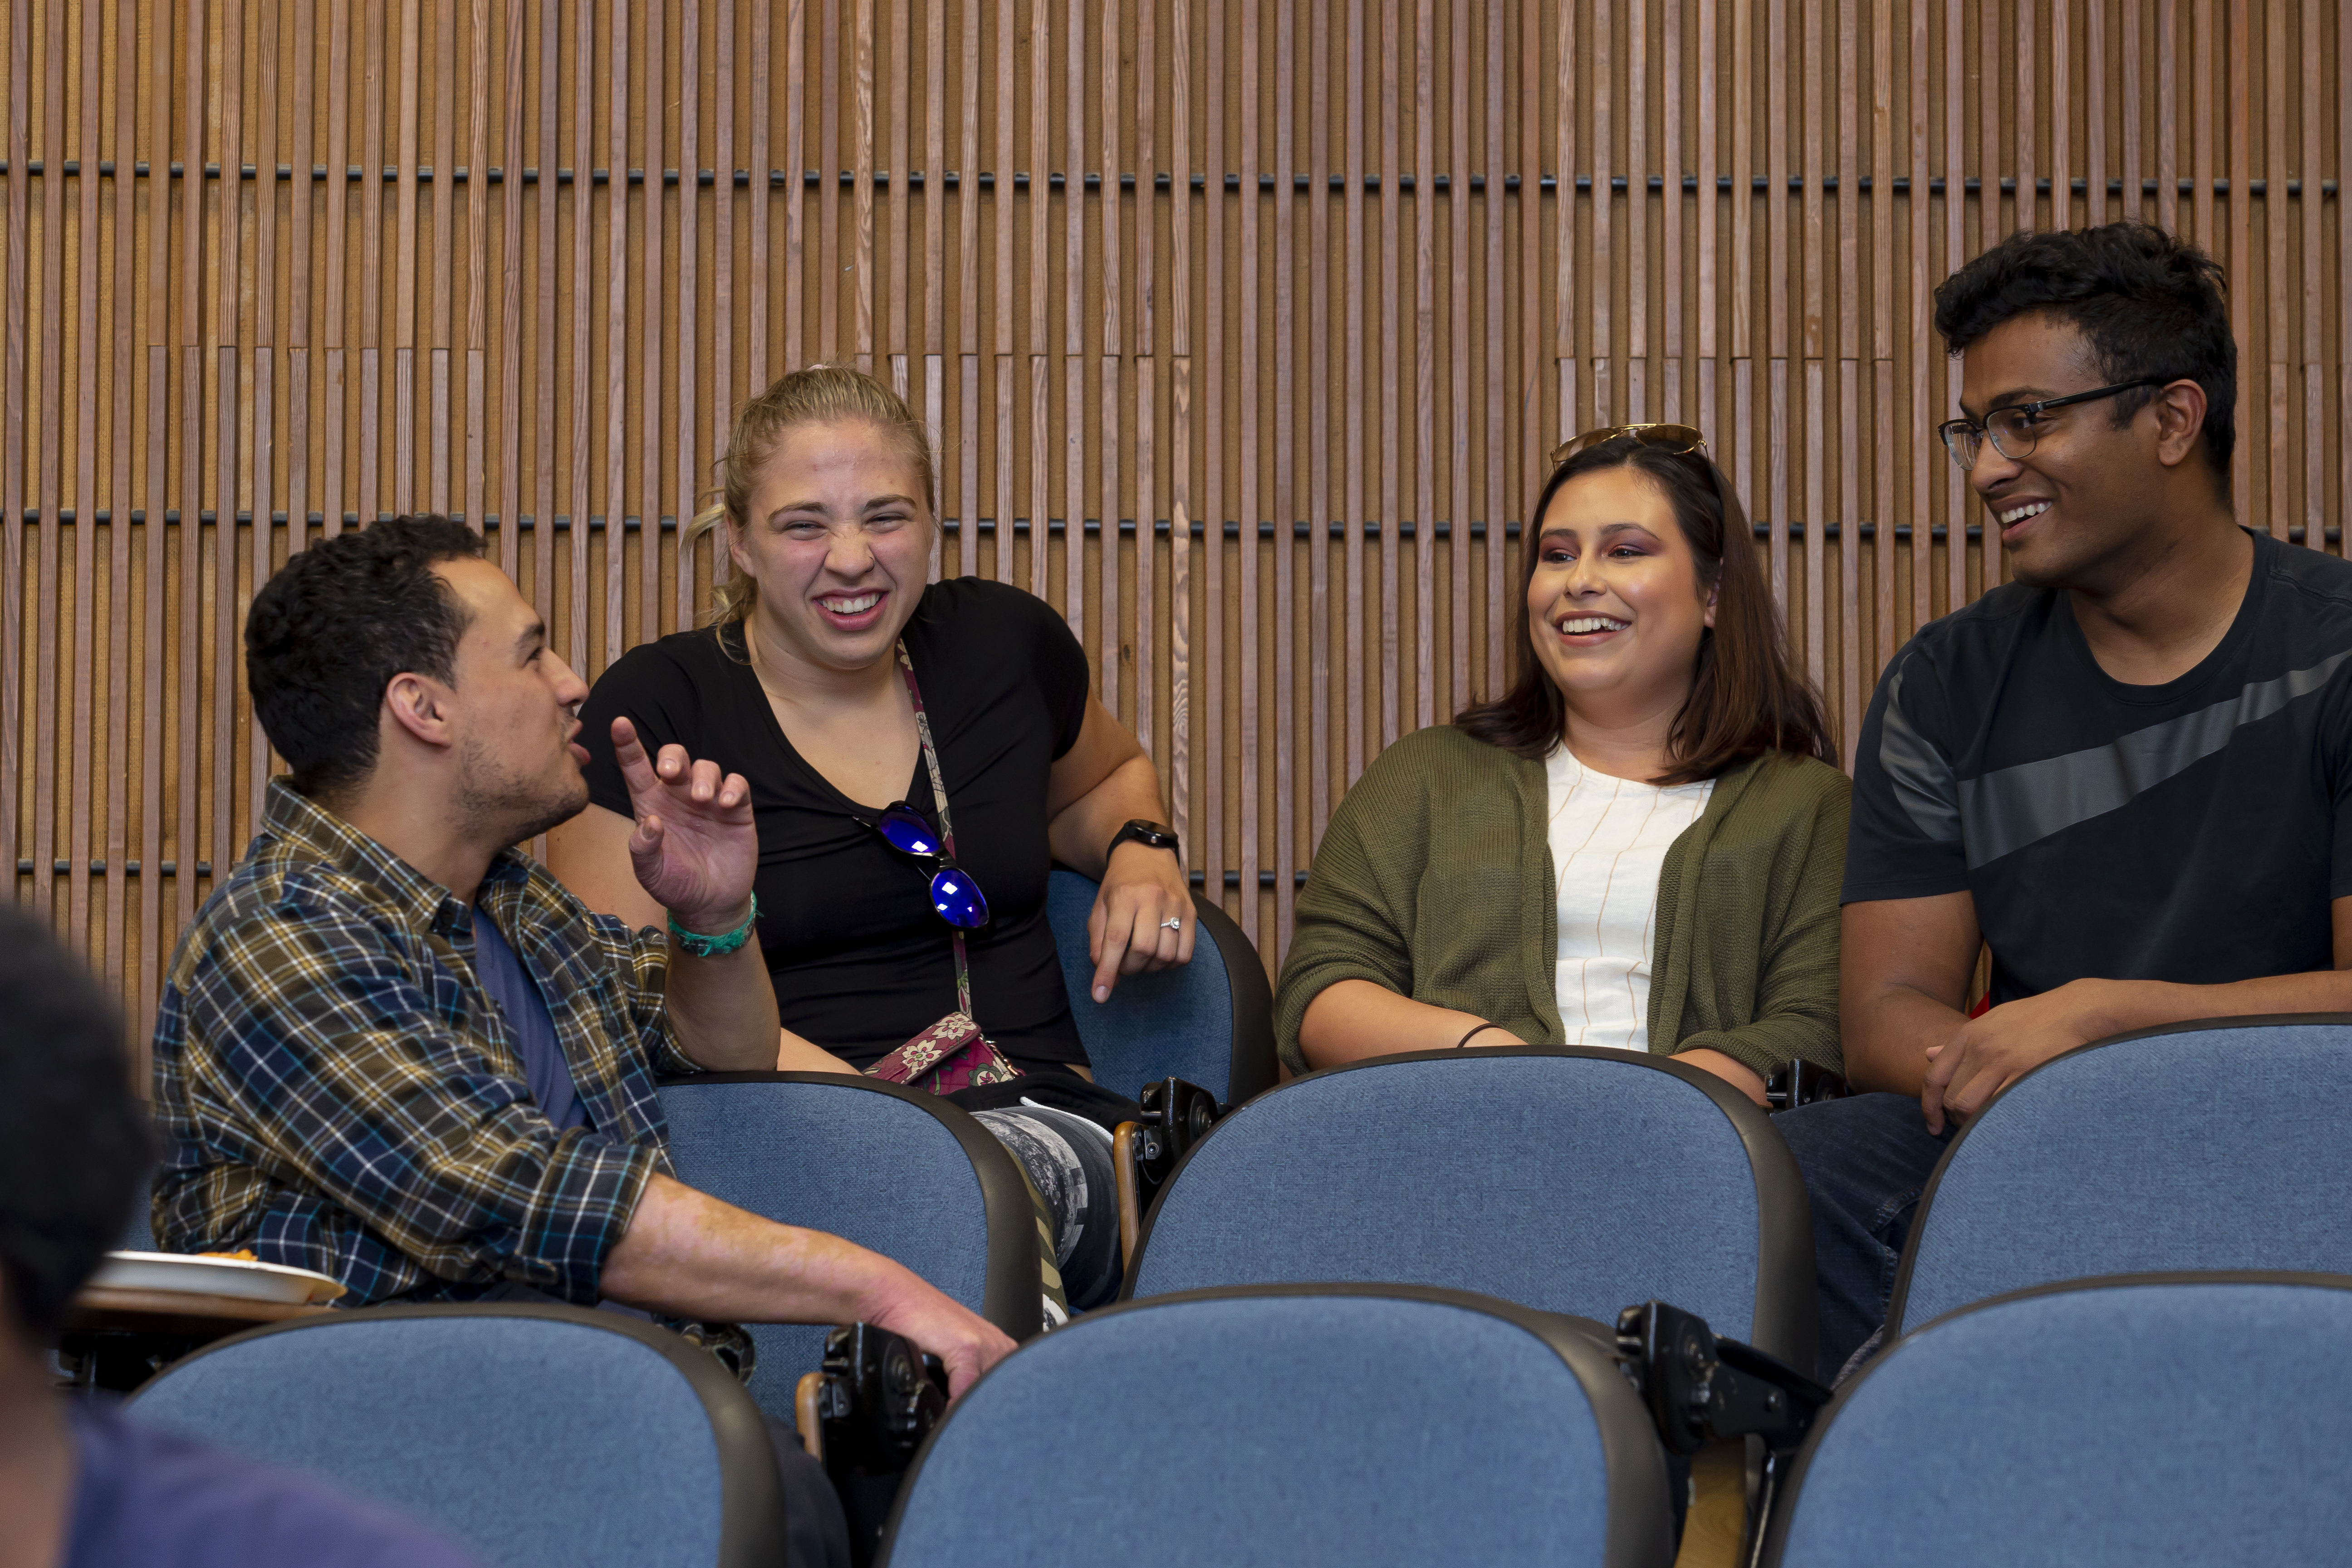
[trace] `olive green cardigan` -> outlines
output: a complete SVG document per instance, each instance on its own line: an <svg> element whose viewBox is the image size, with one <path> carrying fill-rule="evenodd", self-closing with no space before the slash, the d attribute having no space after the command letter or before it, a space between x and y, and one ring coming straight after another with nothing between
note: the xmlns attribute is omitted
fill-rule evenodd
<svg viewBox="0 0 2352 1568"><path fill-rule="evenodd" d="M1299 1025L1313 996L1339 980L1364 979L1416 1000L1483 1016L1531 1042L1560 1044L1564 1034L1556 1001L1557 891L1549 847L1547 769L1445 725L1408 734L1378 758L1344 798L1316 853L1276 993L1275 1024L1281 1058L1294 1073L1308 1070L1298 1044ZM1738 764L1718 776L1702 816L1671 845L1661 868L1647 1022L1653 1053L1710 1047L1767 1075L1799 1057L1842 1072L1838 1015L1839 910L1851 790L1845 775L1821 762L1776 753Z"/></svg>

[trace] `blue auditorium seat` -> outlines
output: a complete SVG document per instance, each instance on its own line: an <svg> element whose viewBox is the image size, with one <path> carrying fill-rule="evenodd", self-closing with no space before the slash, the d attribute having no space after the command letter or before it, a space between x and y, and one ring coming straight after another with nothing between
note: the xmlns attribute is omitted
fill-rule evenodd
<svg viewBox="0 0 2352 1568"><path fill-rule="evenodd" d="M1813 1365L1815 1308L1811 1214L1797 1165L1765 1113L1717 1078L1664 1058L1581 1047L1519 1047L1487 1051L1410 1053L1306 1075L1221 1120L1180 1164L1149 1215L1122 1292L1135 1299L1213 1287L1300 1280L1403 1282L1473 1290L1540 1309L1612 1321L1620 1309L1654 1297L1702 1314L1718 1333L1747 1341L1803 1370Z"/></svg>
<svg viewBox="0 0 2352 1568"><path fill-rule="evenodd" d="M830 1232L898 1261L1018 1340L1036 1332L1042 1323L1037 1215L1014 1158L978 1121L940 1099L873 1079L818 1073L744 1072L664 1079L659 1089L677 1177L688 1185L770 1220ZM797 1379L819 1364L826 1328L803 1325L749 1325L759 1356L750 1389L761 1408L789 1423Z"/></svg>
<svg viewBox="0 0 2352 1568"><path fill-rule="evenodd" d="M2165 1274L2032 1288L1978 1302L1908 1333L1845 1385L1801 1455L1768 1533L1766 1562L1790 1568L1868 1568L1992 1564L2084 1568L2342 1563L2352 1557L2352 1489L2345 1486L2345 1456L2352 1450L2352 1277L2290 1274Z"/></svg>
<svg viewBox="0 0 2352 1568"><path fill-rule="evenodd" d="M1175 1075L1213 1092L1222 1104L1238 1104L1275 1084L1278 1072L1271 1024L1271 988L1258 954L1240 928L1213 901L1195 896L1196 944L1192 963L1159 973L1124 976L1103 1005L1092 999L1093 963L1088 956L1087 920L1100 884L1076 872L1057 867L1051 874L1047 907L1076 1025L1097 1083L1133 1099L1145 1084Z"/></svg>
<svg viewBox="0 0 2352 1568"><path fill-rule="evenodd" d="M2191 1269L2283 1269L2352 1273L2352 1140L2345 1134L2345 1108L2352 1103L2352 1017L2233 1017L2122 1036L2067 1053L2025 1075L1981 1109L1948 1149L1918 1206L1890 1304L1888 1337L1974 1300L2038 1284L2091 1276Z"/></svg>
<svg viewBox="0 0 2352 1568"><path fill-rule="evenodd" d="M909 1473L882 1559L893 1568L1087 1568L1125 1563L1369 1568L1438 1563L1662 1568L1673 1559L1664 1461L1645 1409L1614 1363L1602 1328L1458 1292L1408 1288L1284 1286L1158 1298L1087 1315L1001 1362L950 1410Z"/></svg>
<svg viewBox="0 0 2352 1568"><path fill-rule="evenodd" d="M138 1418L266 1459L310 1470L438 1523L503 1568L761 1568L782 1560L784 1509L772 1446L758 1409L717 1359L676 1334L617 1314L562 1307L481 1305L380 1308L298 1320L228 1338L179 1363L146 1384L131 1403Z"/></svg>

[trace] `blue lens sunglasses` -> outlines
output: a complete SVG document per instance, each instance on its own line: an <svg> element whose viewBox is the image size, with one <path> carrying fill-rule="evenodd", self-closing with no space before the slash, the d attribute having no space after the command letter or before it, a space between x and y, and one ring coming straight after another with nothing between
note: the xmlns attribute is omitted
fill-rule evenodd
<svg viewBox="0 0 2352 1568"><path fill-rule="evenodd" d="M888 846L932 872L928 893L934 910L950 924L964 931L976 931L990 922L988 904L971 875L957 865L944 848L937 831L912 807L902 800L884 809L877 818L852 817L862 826L877 834Z"/></svg>

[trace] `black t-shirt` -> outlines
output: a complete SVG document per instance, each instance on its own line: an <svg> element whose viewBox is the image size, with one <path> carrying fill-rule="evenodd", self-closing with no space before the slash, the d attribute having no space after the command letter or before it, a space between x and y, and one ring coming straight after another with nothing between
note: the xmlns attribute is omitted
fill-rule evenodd
<svg viewBox="0 0 2352 1568"><path fill-rule="evenodd" d="M2332 968L2331 900L2352 894L2352 563L2256 533L2251 582L2234 623L2213 651L2187 675L2162 686L2127 686L2099 668L2063 592L2010 584L1921 629L1882 675L1859 740L1843 900L1898 900L1969 890L1994 962L1993 1001L2033 995L2081 977L2212 984Z"/></svg>
<svg viewBox="0 0 2352 1568"><path fill-rule="evenodd" d="M798 754L782 732L735 629L681 632L631 650L602 675L583 710L591 800L624 816L632 809L609 740L613 717L629 716L649 752L673 742L745 777L751 788L760 847L758 932L786 1028L866 1068L957 1006L950 929L928 902L929 874L853 819L890 803L850 801ZM989 902L992 924L967 941L974 1014L992 1039L1024 1068L1085 1061L1045 910L1051 859L1045 826L1049 768L1076 742L1087 710L1089 673L1082 647L1050 605L1010 585L966 578L930 584L904 632L947 786L959 858ZM919 756L902 796L932 822L939 820L928 772Z"/></svg>

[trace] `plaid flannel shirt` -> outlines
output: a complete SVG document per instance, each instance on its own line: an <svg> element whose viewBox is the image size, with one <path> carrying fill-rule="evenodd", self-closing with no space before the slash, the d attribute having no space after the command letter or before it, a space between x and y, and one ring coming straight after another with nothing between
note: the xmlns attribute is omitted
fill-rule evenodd
<svg viewBox="0 0 2352 1568"><path fill-rule="evenodd" d="M602 1268L653 1173L671 1174L655 1075L699 1070L675 1045L665 1010L666 942L586 909L528 856L508 849L493 862L478 897L541 990L591 1126L558 1131L530 1098L512 1029L477 978L469 908L376 843L279 781L270 785L262 833L184 935L167 973L153 1046L153 1098L168 1146L152 1202L155 1233L174 1252L249 1247L264 1261L320 1270L347 1285L349 1304L479 1298L512 1282L582 1305L597 1301Z"/></svg>

